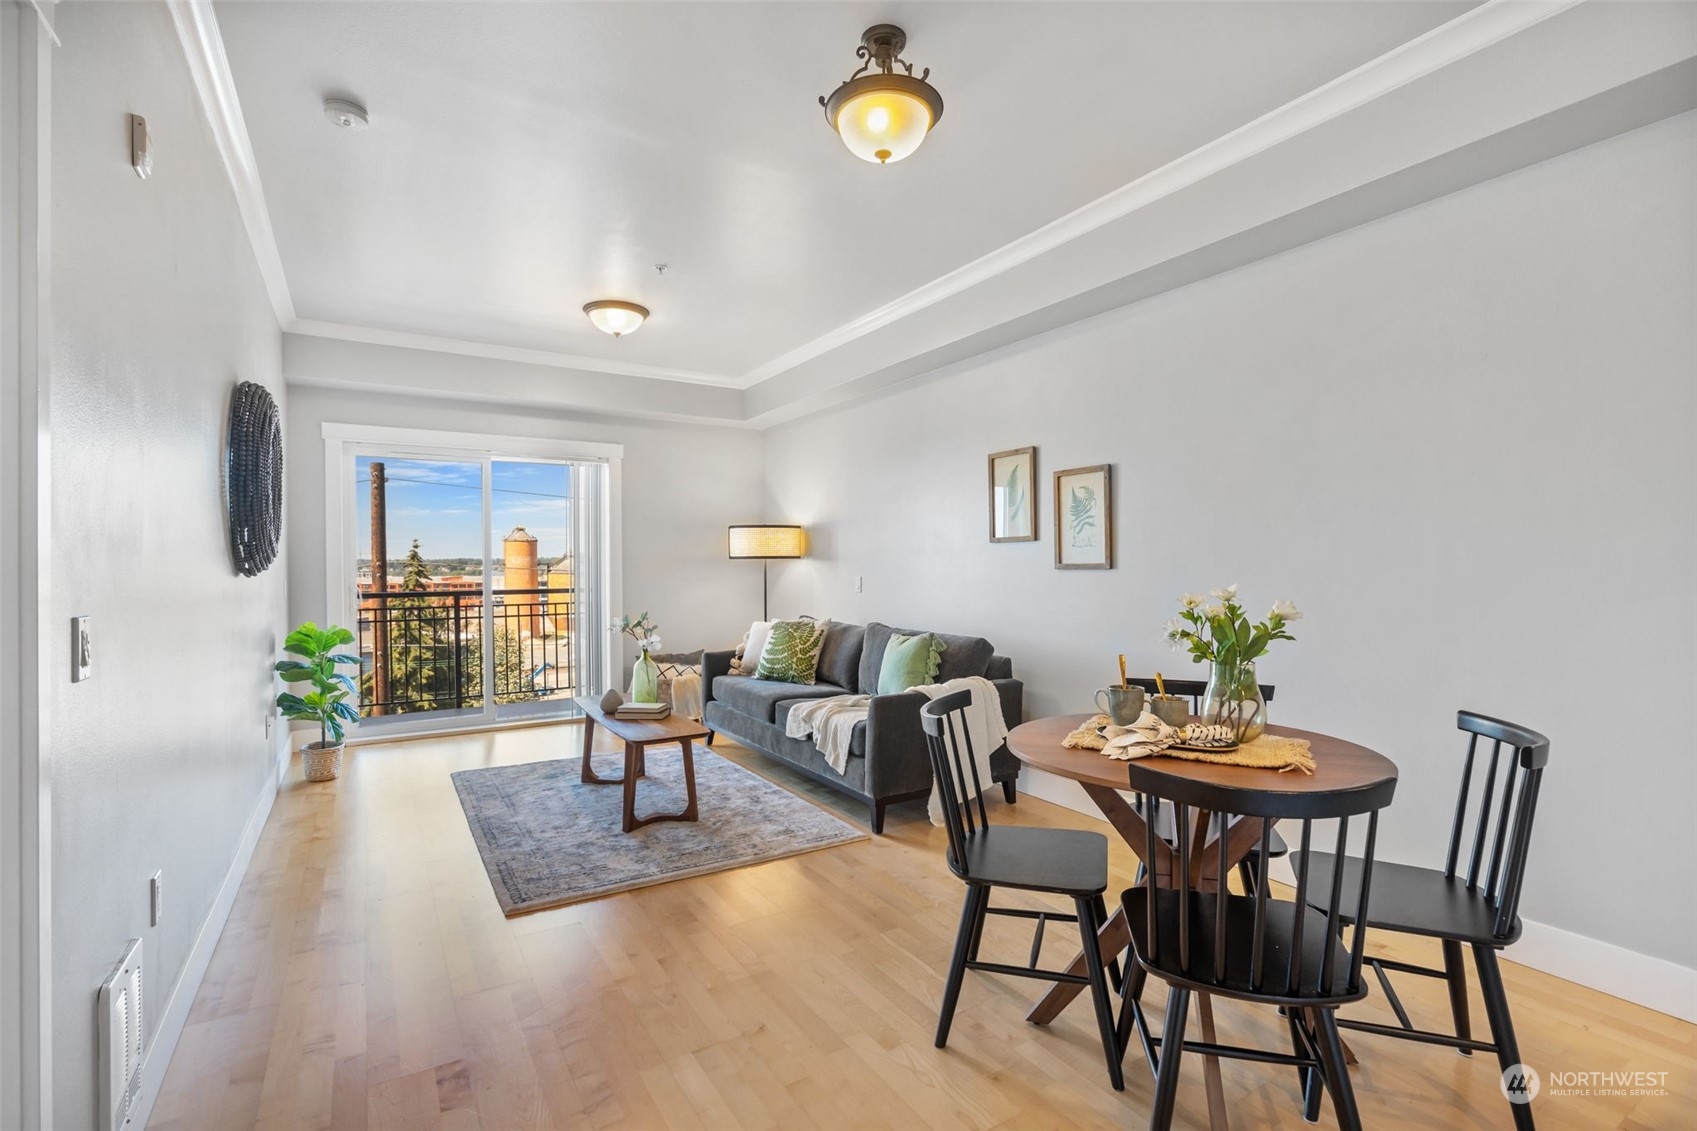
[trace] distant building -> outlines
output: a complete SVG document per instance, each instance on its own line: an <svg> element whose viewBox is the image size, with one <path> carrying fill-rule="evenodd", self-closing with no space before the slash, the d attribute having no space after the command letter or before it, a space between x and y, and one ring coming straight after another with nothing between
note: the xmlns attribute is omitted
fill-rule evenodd
<svg viewBox="0 0 1697 1131"><path fill-rule="evenodd" d="M574 565L570 554L564 554L555 561L542 567L541 584L548 590L545 601L548 623L545 630L549 635L568 631L575 602Z"/></svg>
<svg viewBox="0 0 1697 1131"><path fill-rule="evenodd" d="M497 627L514 629L526 637L550 637L570 631L574 600L572 559L569 554L547 562L540 558L537 539L521 525L514 528L503 540L502 556L496 561L490 581ZM476 633L479 629L484 579L479 575L458 574L426 578L423 591L432 605L456 603L464 619L463 632ZM381 599L373 594L370 565L360 566L357 583L362 626L378 619ZM387 579L388 601L406 594L400 576L391 574ZM455 603L450 595L462 595Z"/></svg>

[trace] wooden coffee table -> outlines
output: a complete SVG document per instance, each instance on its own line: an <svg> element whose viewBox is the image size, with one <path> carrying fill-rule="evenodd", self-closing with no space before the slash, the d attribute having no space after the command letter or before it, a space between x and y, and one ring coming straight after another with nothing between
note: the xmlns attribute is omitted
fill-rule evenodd
<svg viewBox="0 0 1697 1131"><path fill-rule="evenodd" d="M579 697L577 704L585 713L581 762L581 781L590 784L624 784L622 830L627 834L647 824L663 821L698 821L697 793L693 767L693 739L707 737L710 732L702 724L681 715L674 714L656 721L619 719L604 712L597 700ZM688 803L682 812L654 814L638 818L635 811L636 780L646 776L645 753L647 746L680 744ZM604 779L593 771L591 753L594 733L597 723L624 742L624 772L622 777Z"/></svg>

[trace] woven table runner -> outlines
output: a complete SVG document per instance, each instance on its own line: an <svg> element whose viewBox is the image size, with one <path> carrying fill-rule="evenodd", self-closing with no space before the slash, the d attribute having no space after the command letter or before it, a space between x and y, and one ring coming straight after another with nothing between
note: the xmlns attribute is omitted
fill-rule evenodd
<svg viewBox="0 0 1697 1131"><path fill-rule="evenodd" d="M1282 772L1297 770L1311 775L1316 765L1308 740L1265 734L1253 741L1229 750L1211 751L1184 749L1170 747L1159 752L1161 756L1215 764L1272 769ZM1097 729L1112 722L1107 715L1095 715L1063 740L1063 747L1102 751L1107 744Z"/></svg>

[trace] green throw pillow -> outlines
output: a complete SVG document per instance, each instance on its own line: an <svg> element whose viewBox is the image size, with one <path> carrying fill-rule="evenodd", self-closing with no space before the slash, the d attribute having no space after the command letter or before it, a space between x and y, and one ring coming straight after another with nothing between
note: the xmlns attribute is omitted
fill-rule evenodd
<svg viewBox="0 0 1697 1131"><path fill-rule="evenodd" d="M915 636L892 635L889 640L881 664L876 692L881 695L900 693L914 687L933 683L940 669L941 654L947 646L931 632Z"/></svg>
<svg viewBox="0 0 1697 1131"><path fill-rule="evenodd" d="M776 622L760 656L755 674L757 679L787 683L811 685L815 683L817 663L826 633L826 623L806 620Z"/></svg>

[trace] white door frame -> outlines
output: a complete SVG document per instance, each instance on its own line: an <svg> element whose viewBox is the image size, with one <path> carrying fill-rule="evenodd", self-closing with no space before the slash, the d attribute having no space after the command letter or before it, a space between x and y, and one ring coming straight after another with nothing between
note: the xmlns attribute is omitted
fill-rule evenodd
<svg viewBox="0 0 1697 1131"><path fill-rule="evenodd" d="M331 422L320 425L325 447L325 620L348 625L357 621L356 587L350 583L356 540L353 486L355 454L374 448L408 458L477 461L502 460L597 461L607 466L605 541L607 551L601 582L609 610L618 608L622 593L621 472L624 444L578 440L507 436ZM428 734L509 725L490 716L434 718L422 714L417 720L385 722L376 738ZM605 686L613 686L613 649L609 646L602 675ZM485 578L491 577L492 532L486 530ZM607 623L585 627L580 621L580 631L610 632ZM485 689L494 676L493 664L484 664ZM488 514L489 476L484 472L484 506ZM486 622L494 616L490 602L482 603ZM353 725L350 737L356 737L360 726Z"/></svg>
<svg viewBox="0 0 1697 1131"><path fill-rule="evenodd" d="M49 583L50 199L51 6L0 1L0 237L0 1128L52 1126L50 787L49 690L52 684Z"/></svg>

